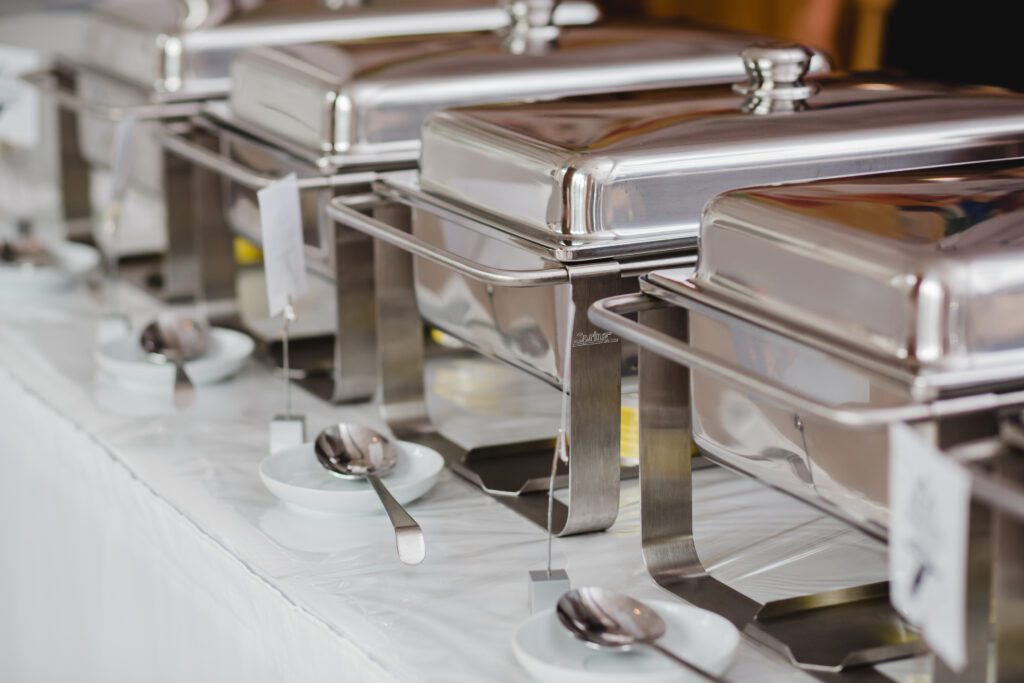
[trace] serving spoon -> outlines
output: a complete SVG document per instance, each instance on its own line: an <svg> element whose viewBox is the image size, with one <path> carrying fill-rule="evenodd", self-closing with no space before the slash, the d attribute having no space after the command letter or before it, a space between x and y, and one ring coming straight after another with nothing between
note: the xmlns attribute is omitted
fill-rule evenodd
<svg viewBox="0 0 1024 683"><path fill-rule="evenodd" d="M185 410L194 404L196 397L195 387L185 368L185 362L198 357L207 349L209 338L208 326L192 318L183 317L170 313L164 313L144 328L140 338L140 344L152 361L162 364L169 362L175 366L175 376L173 394L175 407L180 410Z"/></svg>
<svg viewBox="0 0 1024 683"><path fill-rule="evenodd" d="M365 426L347 423L339 423L328 427L319 434L314 443L314 450L321 465L334 475L347 480L367 479L377 494L395 530L397 552L400 560L405 564L414 565L421 563L425 556L425 545L421 527L392 495L379 478L393 469L397 462L397 454L391 442L384 436Z"/></svg>
<svg viewBox="0 0 1024 683"><path fill-rule="evenodd" d="M596 649L624 651L639 646L647 647L689 670L717 683L722 683L722 678L664 648L657 642L666 632L665 622L657 612L647 605L626 595L597 587L587 587L566 592L559 600L556 607L556 614L561 623L575 638Z"/></svg>

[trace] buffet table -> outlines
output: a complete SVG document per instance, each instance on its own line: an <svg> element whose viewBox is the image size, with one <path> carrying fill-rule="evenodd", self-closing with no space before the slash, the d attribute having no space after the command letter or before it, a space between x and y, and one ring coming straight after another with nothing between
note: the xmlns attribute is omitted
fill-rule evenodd
<svg viewBox="0 0 1024 683"><path fill-rule="evenodd" d="M520 681L528 678L515 660L509 639L527 616L526 571L544 567L546 541L542 531L448 472L434 491L410 507L426 535L427 560L416 568L398 563L386 517L339 518L306 516L280 506L258 479L257 467L267 450L267 418L281 409L281 383L256 360L227 384L200 388L198 404L186 415L174 412L169 395L132 393L94 370L93 345L100 303L84 289L40 298L0 292L0 545L0 680L9 681L447 681ZM697 473L697 536L713 574L760 600L878 580L886 571L884 546L807 506L722 469ZM556 565L566 567L575 585L602 585L645 598L667 597L648 577L640 556L638 491L634 482L623 485L620 519L609 532L554 541ZM524 385L514 409L497 401L495 387L508 388L501 366L480 373L482 361L446 359L435 362L430 371L442 414L461 403L461 415L446 422L462 441L492 437L474 432L473 412L512 414L502 427L517 431L557 413L557 397L534 385ZM762 682L812 680L747 640L727 679ZM370 406L334 408L300 391L295 399L313 431L341 417L375 423ZM883 667L897 681L919 680L930 667L924 658ZM125 288L121 299L140 322L156 304L139 291Z"/></svg>

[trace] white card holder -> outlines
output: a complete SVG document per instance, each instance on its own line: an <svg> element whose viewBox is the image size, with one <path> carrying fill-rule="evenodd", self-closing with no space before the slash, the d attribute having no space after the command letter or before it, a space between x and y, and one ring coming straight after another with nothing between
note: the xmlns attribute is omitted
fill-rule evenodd
<svg viewBox="0 0 1024 683"><path fill-rule="evenodd" d="M269 430L269 453L273 454L288 449L300 446L306 442L306 422L304 416L291 416L277 415L270 421Z"/></svg>
<svg viewBox="0 0 1024 683"><path fill-rule="evenodd" d="M97 321L95 331L95 341L97 346L101 346L122 338L131 333L131 324L129 320L126 316L114 314L108 314L100 317Z"/></svg>
<svg viewBox="0 0 1024 683"><path fill-rule="evenodd" d="M912 623L919 627L933 652L955 671L962 670L966 663L966 645L967 565L971 487L970 476L964 469L907 425L900 424L890 427L890 504L892 515L889 534L890 588L893 605Z"/></svg>

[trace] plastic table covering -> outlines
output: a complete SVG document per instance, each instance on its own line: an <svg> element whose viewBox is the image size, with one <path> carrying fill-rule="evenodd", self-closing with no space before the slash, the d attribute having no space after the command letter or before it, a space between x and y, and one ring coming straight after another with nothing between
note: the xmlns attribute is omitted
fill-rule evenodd
<svg viewBox="0 0 1024 683"><path fill-rule="evenodd" d="M416 568L399 564L385 515L354 518L304 516L283 507L262 486L256 470L267 449L267 418L281 409L281 382L255 360L232 381L200 389L198 404L188 414L175 413L168 395L131 392L94 370L94 338L100 303L81 289L47 297L0 291L0 654L0 680L9 682L70 681L521 681L529 678L515 660L509 639L527 617L526 573L544 567L546 540L542 531L447 471L434 491L410 507L426 533L427 560ZM722 469L697 472L696 510L698 543L714 574L760 601L884 578L884 546L803 504ZM432 364L430 374L443 424L462 440L481 442L529 428L550 429L559 402L556 392L483 360L448 360ZM566 567L575 585L600 585L649 599L669 596L649 579L640 555L637 483L623 483L621 515L610 532L554 541L555 565ZM727 679L762 682L812 680L747 640ZM371 406L332 407L298 390L295 407L307 414L311 431L341 417L374 421ZM908 683L928 674L927 658L886 665L887 674ZM139 325L156 303L127 286L121 297ZM512 383L515 405L502 404L495 394ZM503 414L499 433L479 431Z"/></svg>

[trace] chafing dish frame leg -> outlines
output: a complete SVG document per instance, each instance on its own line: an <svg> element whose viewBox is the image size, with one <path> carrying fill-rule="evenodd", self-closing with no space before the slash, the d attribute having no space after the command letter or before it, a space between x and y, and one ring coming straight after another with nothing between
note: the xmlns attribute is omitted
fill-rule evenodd
<svg viewBox="0 0 1024 683"><path fill-rule="evenodd" d="M336 313L339 322L333 335L292 340L292 367L296 374L304 374L304 370L296 366L295 360L309 354L320 358L320 350L326 346L331 359L331 372L315 372L295 379L298 383L317 396L334 403L361 401L371 397L376 387L373 338L375 332L373 282L373 261L368 247L370 239L364 244L353 231L335 221L329 221L321 212L319 234L335 268ZM233 240L234 234L226 216L233 182L254 192L269 186L282 178L265 174L234 158L232 138L217 126L203 125L203 119L192 118L184 128L165 127L161 136L165 156L178 156L211 180L220 183L216 203L208 203L210 225L225 236L225 246ZM364 172L300 176L297 181L300 192L317 192L321 206L339 191L367 187L379 174L370 171ZM220 307L236 313L237 307L234 291L235 280L232 275ZM269 362L280 369L280 342L270 342L265 345ZM245 329L237 315L226 316L225 323ZM212 210L218 205L222 207L219 214ZM188 254L183 241L181 251Z"/></svg>
<svg viewBox="0 0 1024 683"><path fill-rule="evenodd" d="M795 666L827 678L849 668L920 653L924 645L910 634L889 603L886 583L873 584L760 604L711 576L703 566L694 537L693 519L692 436L689 369L640 346L640 470L642 547L648 570L658 584L687 601L725 616L747 635L785 656ZM640 325L685 340L688 336L688 312L678 307L656 307L638 312ZM853 649L840 646L846 643L855 643Z"/></svg>
<svg viewBox="0 0 1024 683"><path fill-rule="evenodd" d="M995 613L996 669L995 683L1015 683L1024 680L1024 521L998 510L994 515L995 571L993 608ZM997 473L1015 482L1024 482L1024 452L1018 450L1008 454L996 464Z"/></svg>
<svg viewBox="0 0 1024 683"><path fill-rule="evenodd" d="M382 414L396 436L422 443L441 452L452 469L542 528L547 526L547 489L554 439L467 449L440 435L430 419L426 399L423 324L415 298L414 258L409 251L375 239L374 254L376 280L379 393ZM618 381L621 358L620 341L612 335L601 335L584 314L592 302L620 291L620 276L616 273L601 277L586 276L570 282L577 311L572 338L584 340L595 331L604 342L573 344L570 371L570 463L568 469L569 505L554 501L553 533L562 536L605 530L618 515L621 387ZM408 207L397 205L374 212L390 224L408 232L412 215ZM531 473L526 475L512 464L516 460Z"/></svg>
<svg viewBox="0 0 1024 683"><path fill-rule="evenodd" d="M342 403L362 401L372 398L379 383L377 323L377 303L374 248L372 239L337 222L331 221L335 265L336 327L334 337L334 352L331 403ZM374 211L388 211L387 206ZM389 275L380 280L386 283Z"/></svg>
<svg viewBox="0 0 1024 683"><path fill-rule="evenodd" d="M200 301L217 304L218 311L226 301L231 308L223 314L232 317L236 300L236 266L232 235L223 213L226 181L209 169L194 164L165 149L162 153L164 175L167 234L168 247L163 263L162 297L168 301ZM195 143L217 150L221 140L208 132L192 127L188 133Z"/></svg>
<svg viewBox="0 0 1024 683"><path fill-rule="evenodd" d="M79 113L58 104L57 113L59 144L59 181L62 199L62 216L65 223L69 240L91 244L95 242L93 231L93 210L90 193L90 172L89 165L81 151L79 136ZM62 78L72 78L67 74L62 74Z"/></svg>

